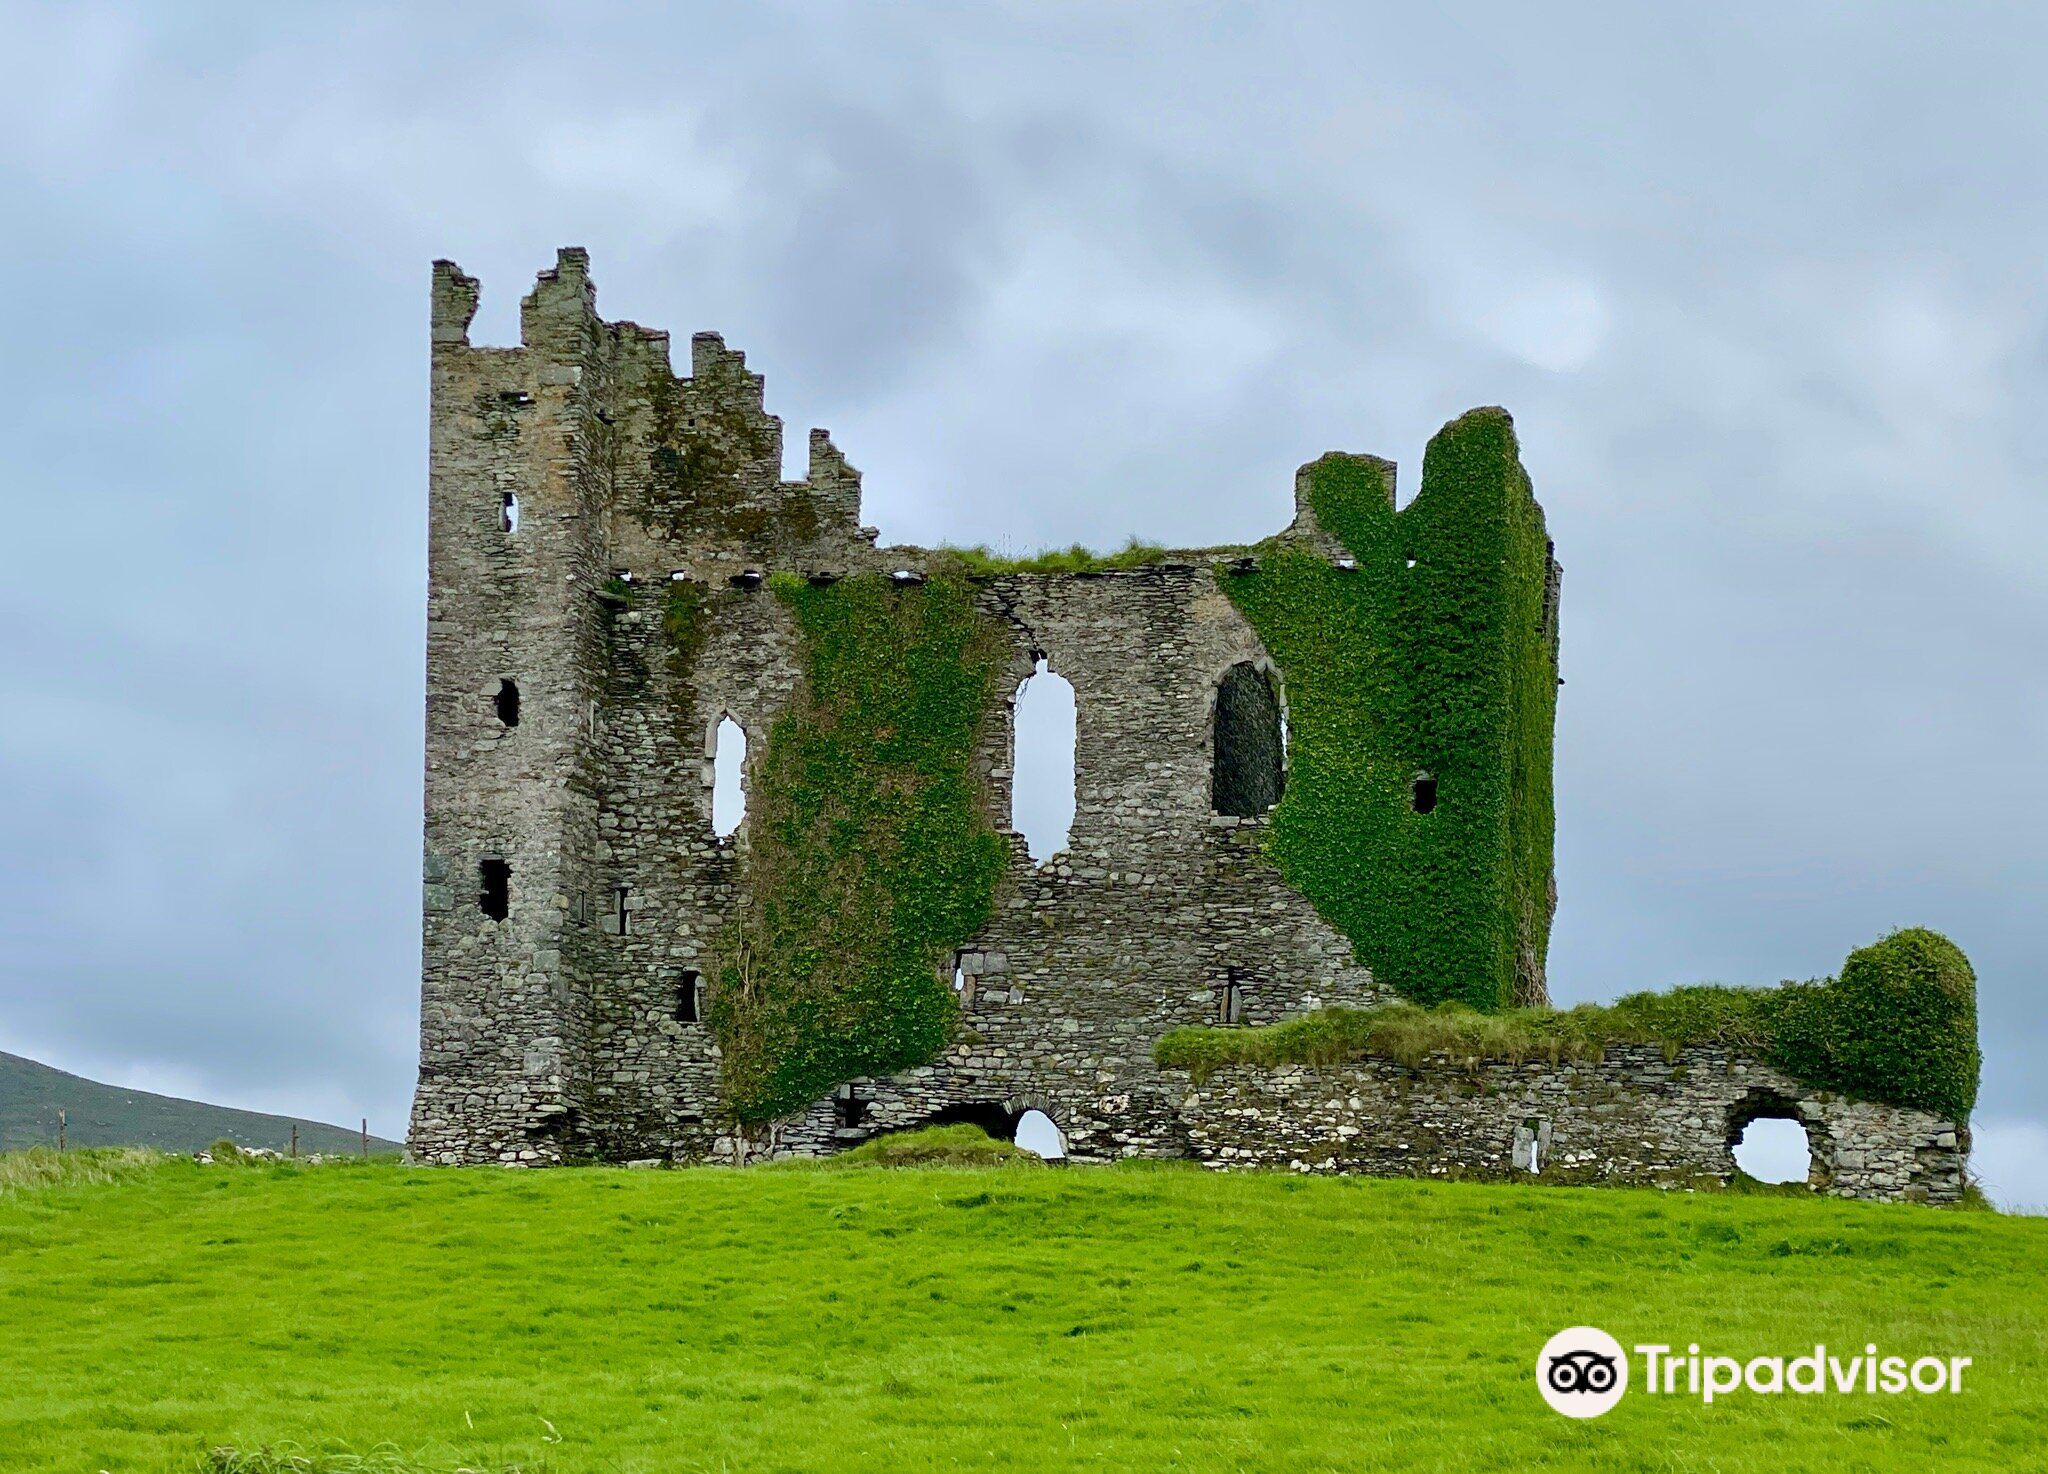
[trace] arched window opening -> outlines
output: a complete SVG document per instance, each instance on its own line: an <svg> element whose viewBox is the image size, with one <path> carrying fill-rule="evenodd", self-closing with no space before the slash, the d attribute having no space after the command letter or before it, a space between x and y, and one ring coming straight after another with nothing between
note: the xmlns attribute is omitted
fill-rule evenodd
<svg viewBox="0 0 2048 1474"><path fill-rule="evenodd" d="M1513 1147L1513 1164L1516 1169L1534 1175L1540 1175L1550 1160L1552 1125L1547 1119L1532 1117L1526 1119L1516 1128Z"/></svg>
<svg viewBox="0 0 2048 1474"><path fill-rule="evenodd" d="M1032 675L1020 685L1014 701L1014 743L1012 793L1012 828L1024 836L1030 859L1041 862L1068 848L1076 807L1075 773L1076 705L1073 687L1041 657Z"/></svg>
<svg viewBox="0 0 2048 1474"><path fill-rule="evenodd" d="M520 510L517 494L510 492L502 493L499 517L501 531L508 534L516 534L519 528Z"/></svg>
<svg viewBox="0 0 2048 1474"><path fill-rule="evenodd" d="M520 694L516 682L509 678L503 678L494 700L495 711L499 721L507 728L516 728L520 721Z"/></svg>
<svg viewBox="0 0 2048 1474"><path fill-rule="evenodd" d="M1438 785L1435 777L1425 772L1416 774L1411 781L1411 807L1415 813L1425 815L1433 812L1438 800Z"/></svg>
<svg viewBox="0 0 2048 1474"><path fill-rule="evenodd" d="M728 714L719 723L714 736L712 813L714 835L722 841L736 832L745 818L746 800L744 777L747 751L746 731Z"/></svg>
<svg viewBox="0 0 2048 1474"><path fill-rule="evenodd" d="M1807 1183L1811 1179L1813 1163L1808 1130L1798 1120L1783 1116L1758 1116L1744 1125L1732 1148L1735 1164L1748 1177L1767 1184Z"/></svg>
<svg viewBox="0 0 2048 1474"><path fill-rule="evenodd" d="M1221 815L1253 817L1266 813L1280 797L1284 786L1284 731L1279 698L1267 673L1248 661L1230 667L1220 682L1215 703L1212 784L1213 811Z"/></svg>
<svg viewBox="0 0 2048 1474"><path fill-rule="evenodd" d="M1018 1121L1015 1132L1015 1143L1018 1148L1031 1152L1048 1161L1063 1161L1066 1156L1064 1138L1056 1125L1044 1111L1031 1109L1024 1112Z"/></svg>
<svg viewBox="0 0 2048 1474"><path fill-rule="evenodd" d="M509 914L509 889L510 867L507 861L494 857L484 859L479 863L480 886L479 905L484 915L493 920L506 920Z"/></svg>

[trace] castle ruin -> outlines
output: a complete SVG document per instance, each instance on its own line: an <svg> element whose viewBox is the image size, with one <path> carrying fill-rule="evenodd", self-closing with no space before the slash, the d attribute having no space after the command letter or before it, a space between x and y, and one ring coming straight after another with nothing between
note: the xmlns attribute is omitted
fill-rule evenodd
<svg viewBox="0 0 2048 1474"><path fill-rule="evenodd" d="M1544 959L1552 908L1550 745L1557 681L1559 573L1504 413L1475 410L1433 441L1421 492L1397 513L1391 462L1334 454L1301 468L1291 525L1256 547L1158 552L1051 570L882 544L860 521L860 477L823 430L811 431L807 479L782 479L782 424L764 409L762 379L714 334L697 334L679 378L666 333L599 318L584 252L565 249L523 302L520 347L471 346L478 285L447 261L434 267L422 1050L409 1149L428 1162L701 1161L829 1152L921 1122L971 1120L1000 1131L1042 1110L1077 1160L1149 1155L1308 1169L1511 1175L1557 1164L1582 1181L1728 1175L1728 1145L1752 1115L1789 1114L1809 1126L1817 1184L1849 1195L1954 1197L1963 1180L1956 1125L1904 1107L1845 1101L1725 1049L1486 1067L1482 1072L1366 1061L1334 1070L1232 1068L1204 1082L1155 1061L1155 1043L1177 1025L1257 1026L1333 1006L1367 1007L1400 997L1498 1007L1546 1002ZM1043 663L1076 691L1075 816L1065 851L1035 863L1010 825L1014 694ZM735 727L745 735L748 814L733 834L713 828L713 761ZM895 689L919 670L944 676L944 702ZM872 704L859 688L860 651L879 661ZM930 897L902 881L928 855Z"/></svg>

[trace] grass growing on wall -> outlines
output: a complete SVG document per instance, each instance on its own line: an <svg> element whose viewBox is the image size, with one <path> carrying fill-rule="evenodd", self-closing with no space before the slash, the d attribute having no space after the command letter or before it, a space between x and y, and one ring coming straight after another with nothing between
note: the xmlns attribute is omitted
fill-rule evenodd
<svg viewBox="0 0 2048 1474"><path fill-rule="evenodd" d="M1310 508L1358 562L1347 571L1306 550L1275 546L1252 575L1222 578L1224 589L1252 623L1284 675L1291 734L1288 787L1272 818L1270 851L1284 876L1353 942L1357 956L1401 995L1422 1003L1454 1001L1491 1011L1539 996L1549 929L1552 825L1551 742L1557 676L1543 608L1549 552L1506 412L1484 408L1448 424L1428 446L1421 492L1407 509L1394 512L1381 461L1329 455L1310 468ZM1414 812L1410 784L1425 773L1438 784L1434 811Z"/></svg>
<svg viewBox="0 0 2048 1474"><path fill-rule="evenodd" d="M969 575L1083 573L1127 570L1165 561L1171 554L1161 545L1146 543L1134 536L1128 539L1124 547L1114 552L1097 552L1077 543L1065 548L1047 548L1031 554L1016 556L999 555L982 545L965 546L945 545L936 551L940 556L955 561L963 572Z"/></svg>
<svg viewBox="0 0 2048 1474"><path fill-rule="evenodd" d="M1428 1008L1404 1002L1371 1009L1331 1008L1258 1028L1185 1027L1169 1031L1154 1048L1158 1064L1188 1069L1198 1080L1228 1065L1334 1064L1376 1057L1414 1066L1433 1056L1486 1061L1597 1059L1613 1043L1657 1044L1671 1054L1688 1045L1720 1045L1767 1060L1810 1085L1926 1111L1962 1123L1975 1103L1979 1067L1973 973L1961 950L1936 932L1908 928L1851 954L1838 978L1762 989L1704 985L1626 995L1611 1005L1583 1004L1570 1009L1522 1008L1486 1015L1454 1002Z"/></svg>
<svg viewBox="0 0 2048 1474"><path fill-rule="evenodd" d="M996 699L1007 648L1000 629L976 609L967 585L949 577L902 589L877 574L819 587L778 575L772 588L795 614L803 645L803 681L770 733L750 791L747 903L741 920L721 942L718 981L708 999L708 1019L721 1045L724 1104L743 1121L763 1121L804 1108L850 1078L896 1072L932 1060L947 1040L957 1006L939 971L944 955L986 924L1008 855L986 812L972 767L977 735Z"/></svg>

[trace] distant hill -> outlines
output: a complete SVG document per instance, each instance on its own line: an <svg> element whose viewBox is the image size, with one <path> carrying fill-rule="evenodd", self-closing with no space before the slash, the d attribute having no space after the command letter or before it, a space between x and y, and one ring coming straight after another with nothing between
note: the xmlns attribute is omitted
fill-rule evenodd
<svg viewBox="0 0 2048 1474"><path fill-rule="evenodd" d="M59 1108L67 1112L66 1141L71 1146L147 1146L178 1153L198 1151L225 1137L243 1147L289 1148L293 1118L233 1109L94 1082L22 1057L0 1052L0 1150L17 1150L36 1145L55 1145ZM362 1140L357 1130L303 1120L297 1122L301 1153L359 1153ZM399 1151L399 1144L372 1135L368 1144L372 1153Z"/></svg>

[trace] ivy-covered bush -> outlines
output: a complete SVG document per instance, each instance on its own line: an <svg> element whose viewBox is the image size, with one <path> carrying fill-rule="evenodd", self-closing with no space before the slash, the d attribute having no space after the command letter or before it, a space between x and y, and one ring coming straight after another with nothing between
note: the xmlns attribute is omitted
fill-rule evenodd
<svg viewBox="0 0 2048 1474"><path fill-rule="evenodd" d="M1450 1000L1491 1011L1541 999L1550 920L1553 822L1551 768L1556 678L1553 614L1547 603L1549 544L1505 411L1481 408L1448 424L1427 447L1421 491L1396 513L1383 462L1359 456L1327 455L1309 469L1309 504L1319 524L1351 553L1357 568L1345 570L1308 549L1280 544L1265 549L1256 573L1221 578L1222 586L1259 633L1285 682L1291 741L1287 790L1271 816L1270 853L1284 876L1352 942L1358 959L1403 996L1426 1004ZM1421 812L1413 801L1417 779L1434 780L1434 804Z"/></svg>
<svg viewBox="0 0 2048 1474"><path fill-rule="evenodd" d="M1975 1103L1981 1065L1973 971L1963 951L1939 932L1909 927L1850 954L1838 978L1821 984L1794 985L1782 991L1773 1057L1795 1076L1854 1095L1916 1106L1957 1122L1967 1119Z"/></svg>
<svg viewBox="0 0 2048 1474"><path fill-rule="evenodd" d="M1761 988L1700 985L1626 995L1612 1004L1481 1013L1454 1001L1427 1008L1402 1002L1371 1009L1330 1008L1259 1028L1184 1027L1165 1034L1154 1050L1158 1064L1189 1070L1198 1079L1229 1065L1332 1064L1363 1058L1382 1058L1413 1066L1433 1056L1482 1061L1596 1059L1613 1043L1654 1044L1671 1054L1691 1045L1717 1045L1769 1061L1810 1086L1920 1109L1959 1123L1967 1120L1976 1096L1980 1063L1973 973L1962 951L1938 932L1904 929L1851 954L1838 978Z"/></svg>
<svg viewBox="0 0 2048 1474"><path fill-rule="evenodd" d="M876 574L820 587L780 574L771 587L794 612L802 640L803 679L769 735L750 793L747 902L740 918L719 941L717 983L707 999L707 1018L721 1046L724 1101L739 1120L762 1121L802 1109L853 1077L889 1074L928 1062L944 1048L958 1005L940 977L941 959L987 924L1007 858L972 772L977 735L996 701L1007 647L999 627L977 610L966 583L949 577L902 589Z"/></svg>

